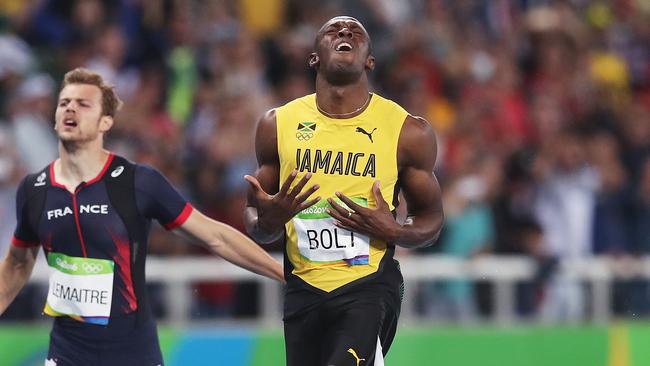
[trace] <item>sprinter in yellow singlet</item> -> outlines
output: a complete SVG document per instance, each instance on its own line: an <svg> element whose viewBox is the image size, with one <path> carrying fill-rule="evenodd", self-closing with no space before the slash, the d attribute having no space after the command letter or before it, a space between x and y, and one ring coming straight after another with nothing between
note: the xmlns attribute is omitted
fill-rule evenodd
<svg viewBox="0 0 650 366"><path fill-rule="evenodd" d="M412 116L397 104L369 91L367 72L374 68L375 60L370 53L370 38L362 24L354 18L343 16L327 21L317 34L309 65L317 71L316 93L300 98L267 112L257 125L256 150L259 166L255 176L245 176L251 185L245 217L248 231L258 242L267 243L285 237L285 277L287 282L284 317L287 366L338 366L381 365L395 334L401 299L402 278L397 262L393 258L395 245L412 248L431 245L439 234L443 221L440 188L433 172L436 156L435 135L429 123L421 118ZM401 189L407 202L408 218L402 226L396 222L394 212Z"/></svg>

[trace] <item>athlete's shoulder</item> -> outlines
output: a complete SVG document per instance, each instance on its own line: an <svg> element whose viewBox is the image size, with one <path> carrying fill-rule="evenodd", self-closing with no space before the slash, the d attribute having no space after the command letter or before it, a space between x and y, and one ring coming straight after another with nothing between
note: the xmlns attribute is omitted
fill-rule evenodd
<svg viewBox="0 0 650 366"><path fill-rule="evenodd" d="M137 193L143 193L148 196L158 196L157 199L163 198L160 192L165 191L172 185L162 172L150 165L146 164L136 164L134 167L134 186Z"/></svg>
<svg viewBox="0 0 650 366"><path fill-rule="evenodd" d="M17 206L22 207L33 201L38 197L44 197L47 191L47 188L51 186L50 173L51 172L50 168L51 164L36 172L24 176L17 187L16 198Z"/></svg>
<svg viewBox="0 0 650 366"><path fill-rule="evenodd" d="M424 144L436 146L437 145L435 133L431 123L422 117L409 114L406 117L402 130L402 136L410 142L406 143L412 143L416 146L422 146L419 144Z"/></svg>
<svg viewBox="0 0 650 366"><path fill-rule="evenodd" d="M298 107L311 107L315 106L316 93L312 93L292 100L277 108L275 109L286 109Z"/></svg>
<svg viewBox="0 0 650 366"><path fill-rule="evenodd" d="M19 191L27 192L29 197L30 196L43 190L50 185L51 179L50 177L52 169L51 168L53 162L44 167L38 171L25 175L19 184Z"/></svg>
<svg viewBox="0 0 650 366"><path fill-rule="evenodd" d="M39 170L39 171L28 174L23 178L23 183L29 185L36 187L45 187L49 183L50 179L51 170L50 168L53 163L51 163Z"/></svg>
<svg viewBox="0 0 650 366"><path fill-rule="evenodd" d="M290 116L300 115L306 111L312 110L316 110L316 95L315 93L294 99L280 106L270 109L264 113L258 121L257 130L257 135L271 136L276 134L278 126L286 126L286 123L292 119L287 117Z"/></svg>
<svg viewBox="0 0 650 366"><path fill-rule="evenodd" d="M418 165L422 163L428 167L430 163L435 163L437 155L437 140L432 126L427 120L422 117L409 114L405 120L401 131L398 148L399 152L398 157L402 163Z"/></svg>
<svg viewBox="0 0 650 366"><path fill-rule="evenodd" d="M428 134L433 134L434 132L433 128L430 122L423 117L415 115L408 114L404 123L408 124L409 128L413 129L421 133Z"/></svg>
<svg viewBox="0 0 650 366"><path fill-rule="evenodd" d="M374 104L377 106L386 108L390 108L394 110L398 111L404 114L408 114L408 112L400 105L396 102L392 100L382 96L379 94L375 92L373 92L373 99L375 99Z"/></svg>
<svg viewBox="0 0 650 366"><path fill-rule="evenodd" d="M130 168L135 169L139 164L127 158L120 155L115 154L111 154L112 156L112 160L109 166L109 169L115 169L121 167L126 168Z"/></svg>
<svg viewBox="0 0 650 366"><path fill-rule="evenodd" d="M127 185L132 185L133 175L137 164L122 156L114 154L111 154L110 163L106 169L106 172L103 177L103 181L110 184Z"/></svg>
<svg viewBox="0 0 650 366"><path fill-rule="evenodd" d="M258 128L260 127L265 128L263 127L275 126L277 119L277 109L282 107L276 107L278 108L273 108L266 111L260 118L258 122Z"/></svg>
<svg viewBox="0 0 650 366"><path fill-rule="evenodd" d="M316 108L316 94L311 94L298 98L294 99L274 109L275 116L276 120L279 119L281 120L287 116L299 114L315 110Z"/></svg>
<svg viewBox="0 0 650 366"><path fill-rule="evenodd" d="M159 170L152 166L147 164L134 163L134 170L137 178L139 178L138 180L153 180L157 179L164 178L163 174Z"/></svg>

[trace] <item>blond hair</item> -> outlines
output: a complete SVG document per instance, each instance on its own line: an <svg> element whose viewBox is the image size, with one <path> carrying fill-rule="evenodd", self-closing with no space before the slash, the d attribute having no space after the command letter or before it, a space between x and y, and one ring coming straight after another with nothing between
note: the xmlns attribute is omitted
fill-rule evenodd
<svg viewBox="0 0 650 366"><path fill-rule="evenodd" d="M114 86L105 82L101 75L99 74L84 68L77 68L66 73L63 80L62 87L72 84L85 84L97 86L100 90L102 94L102 115L107 116L114 117L116 113L121 107L122 103L114 89Z"/></svg>

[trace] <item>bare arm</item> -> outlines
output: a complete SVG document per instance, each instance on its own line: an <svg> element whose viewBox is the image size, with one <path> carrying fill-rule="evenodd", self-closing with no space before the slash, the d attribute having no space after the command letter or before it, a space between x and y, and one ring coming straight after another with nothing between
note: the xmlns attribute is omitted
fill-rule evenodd
<svg viewBox="0 0 650 366"><path fill-rule="evenodd" d="M309 196L318 189L319 185L313 185L304 192L301 192L311 177L311 173L308 173L299 180L293 188L290 188L298 173L294 171L283 183L279 189L280 166L277 142L277 131L275 111L271 110L264 115L258 123L256 134L255 143L258 166L255 177L249 176L244 177L250 184L247 197L247 206L244 213L244 220L247 231L255 240L261 243L270 243L281 238L284 233L284 226L295 214L319 201L320 196L306 202Z"/></svg>
<svg viewBox="0 0 650 366"><path fill-rule="evenodd" d="M409 116L402 127L398 148L399 181L407 204L408 212L406 221L396 233L395 244L405 247L413 248L430 246L436 241L441 231L444 220L440 186L433 172L437 156L437 144L434 132L430 124L422 118Z"/></svg>
<svg viewBox="0 0 650 366"><path fill-rule="evenodd" d="M40 247L28 248L22 248L11 245L7 255L4 260L0 263L0 315L5 311L26 283L31 275L39 248Z"/></svg>
<svg viewBox="0 0 650 366"><path fill-rule="evenodd" d="M214 253L232 263L238 266L256 273L284 283L284 277L282 265L275 260L255 243L243 234L230 226L220 222L211 219L201 213L197 210L194 210L186 222L177 229L179 233L190 238L193 241L197 241L201 243Z"/></svg>
<svg viewBox="0 0 650 366"><path fill-rule="evenodd" d="M270 110L258 122L255 139L256 156L258 161L258 168L255 175L261 189L269 194L274 194L278 192L280 170L280 166L277 145L277 132L275 110ZM269 243L279 239L284 234L284 227L276 223L260 222L258 212L258 201L255 190L252 186L247 193L247 204L244 215L244 220L247 232L257 241L261 243Z"/></svg>

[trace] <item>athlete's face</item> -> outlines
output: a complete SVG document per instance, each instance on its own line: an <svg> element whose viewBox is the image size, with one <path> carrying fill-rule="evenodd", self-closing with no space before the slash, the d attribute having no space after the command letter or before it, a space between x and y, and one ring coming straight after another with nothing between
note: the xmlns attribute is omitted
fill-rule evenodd
<svg viewBox="0 0 650 366"><path fill-rule="evenodd" d="M88 84L69 84L62 89L60 93L55 116L55 129L59 137L62 142L88 142L96 139L102 134L109 130L114 120L109 116L102 115L102 94L100 89L96 86Z"/></svg>
<svg viewBox="0 0 650 366"><path fill-rule="evenodd" d="M352 17L335 17L324 24L317 35L315 48L316 52L310 55L309 63L312 67L316 67L319 73L323 73L328 80L334 84L356 81L363 72L374 68L374 58L369 54L370 42L369 36L362 24Z"/></svg>

